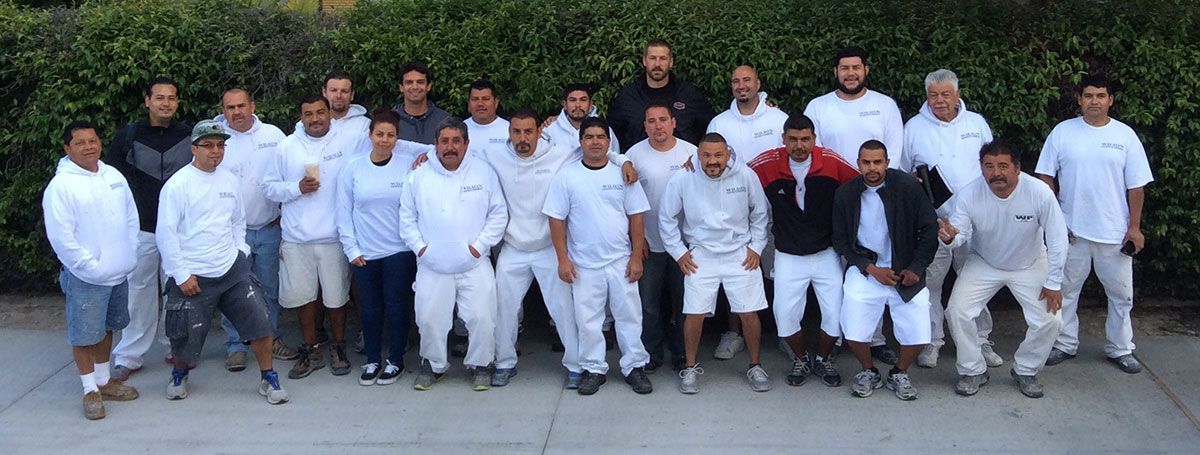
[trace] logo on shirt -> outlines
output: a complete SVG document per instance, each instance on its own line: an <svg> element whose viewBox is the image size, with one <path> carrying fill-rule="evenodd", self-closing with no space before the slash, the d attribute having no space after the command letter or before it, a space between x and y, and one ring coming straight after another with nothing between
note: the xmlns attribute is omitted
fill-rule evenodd
<svg viewBox="0 0 1200 455"><path fill-rule="evenodd" d="M231 199L236 197L234 193L232 192L219 192L218 194L219 198L226 199L224 198L229 198Z"/></svg>
<svg viewBox="0 0 1200 455"><path fill-rule="evenodd" d="M263 142L265 143L261 143L257 144L257 148L260 149L266 148L275 147L277 146L278 142Z"/></svg>
<svg viewBox="0 0 1200 455"><path fill-rule="evenodd" d="M484 188L482 184L475 184L473 185L466 185L461 188L461 192L465 193L468 192L480 191Z"/></svg>
<svg viewBox="0 0 1200 455"><path fill-rule="evenodd" d="M1013 216L1017 222L1031 222L1035 216L1031 215L1022 215L1018 214Z"/></svg>
<svg viewBox="0 0 1200 455"><path fill-rule="evenodd" d="M977 139L981 138L981 134L978 132L965 132L967 133L963 133L960 137L960 140L964 140L969 138L973 138Z"/></svg>
<svg viewBox="0 0 1200 455"><path fill-rule="evenodd" d="M768 129L766 130L759 131L753 134L754 139L762 138L763 137L770 136L775 134L773 129Z"/></svg>
<svg viewBox="0 0 1200 455"><path fill-rule="evenodd" d="M745 193L748 189L744 186L738 186L740 187L726 188L725 190L725 194L730 194Z"/></svg>
<svg viewBox="0 0 1200 455"><path fill-rule="evenodd" d="M1109 148L1124 151L1125 149L1125 145L1117 143L1111 143L1105 142L1100 144L1100 148L1104 149L1105 148Z"/></svg>
<svg viewBox="0 0 1200 455"><path fill-rule="evenodd" d="M535 171L535 175L538 175L549 174L553 172L553 170L548 168L541 168L543 169L538 169Z"/></svg>
<svg viewBox="0 0 1200 455"><path fill-rule="evenodd" d="M402 188L403 184L403 182L397 182L390 182L390 187L393 188Z"/></svg>
<svg viewBox="0 0 1200 455"><path fill-rule="evenodd" d="M600 187L602 191L619 191L624 189L624 186L620 184L604 184Z"/></svg>
<svg viewBox="0 0 1200 455"><path fill-rule="evenodd" d="M117 182L110 184L110 189L116 189L120 188L124 186L124 183L120 182Z"/></svg>
<svg viewBox="0 0 1200 455"><path fill-rule="evenodd" d="M669 170L674 171L682 169L682 165L674 164L673 164L669 166Z"/></svg>
<svg viewBox="0 0 1200 455"><path fill-rule="evenodd" d="M504 138L494 137L489 139L489 143L494 144L502 144L506 143L507 139L508 138Z"/></svg>
<svg viewBox="0 0 1200 455"><path fill-rule="evenodd" d="M339 158L343 156L342 152L339 151L328 155L323 156L323 161L330 161Z"/></svg>
<svg viewBox="0 0 1200 455"><path fill-rule="evenodd" d="M878 110L872 110L868 111L864 111L858 113L860 118L864 117L877 116L881 115L881 112Z"/></svg>

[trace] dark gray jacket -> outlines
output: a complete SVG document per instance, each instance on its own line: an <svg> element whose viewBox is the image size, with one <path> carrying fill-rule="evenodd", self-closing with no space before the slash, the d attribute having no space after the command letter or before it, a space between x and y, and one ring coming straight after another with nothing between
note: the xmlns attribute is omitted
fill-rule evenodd
<svg viewBox="0 0 1200 455"><path fill-rule="evenodd" d="M445 111L439 108L430 101L427 101L428 109L424 115L418 116L413 116L405 112L403 108L403 101L397 104L392 108L400 118L398 135L400 139L406 140L423 144L434 144L436 140L436 130L450 115Z"/></svg>
<svg viewBox="0 0 1200 455"><path fill-rule="evenodd" d="M937 249L937 216L923 188L915 178L899 170L887 169L885 185L877 191L883 203L892 249L892 269L898 274L906 268L920 276L920 281L912 286L896 285L899 295L907 302L925 287L926 269L932 261ZM863 178L859 176L842 185L834 195L832 241L834 249L865 276L867 265L875 262L879 254L862 246L856 239L861 212L861 194L867 188Z"/></svg>

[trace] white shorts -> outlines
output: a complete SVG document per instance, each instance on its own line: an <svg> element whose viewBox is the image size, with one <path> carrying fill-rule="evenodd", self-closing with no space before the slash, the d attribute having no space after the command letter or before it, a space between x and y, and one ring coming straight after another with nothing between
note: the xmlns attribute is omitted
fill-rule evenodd
<svg viewBox="0 0 1200 455"><path fill-rule="evenodd" d="M757 269L747 271L742 263L746 258L746 249L741 249L731 253L718 254L708 252L702 248L692 248L691 253L697 268L695 272L684 277L684 296L683 313L712 315L715 310L719 286L723 285L733 314L750 313L767 308L762 272Z"/></svg>
<svg viewBox="0 0 1200 455"><path fill-rule="evenodd" d="M809 255L794 255L776 251L773 311L777 327L777 336L787 337L800 332L807 304L807 293L810 283L814 289L821 313L820 329L829 336L838 337L842 335L840 315L843 302L843 270L839 256L831 247Z"/></svg>
<svg viewBox="0 0 1200 455"><path fill-rule="evenodd" d="M279 303L282 308L296 308L317 299L319 287L325 308L340 308L346 304L349 298L350 276L349 264L340 243L294 243L283 241L281 245L280 261Z"/></svg>
<svg viewBox="0 0 1200 455"><path fill-rule="evenodd" d="M923 289L908 302L903 301L896 288L881 284L872 277L865 275L852 265L845 273L844 286L844 300L841 310L843 335L846 340L865 343L871 342L882 317L885 305L889 308L893 324L893 330L897 341L904 346L924 345L930 342L931 330L929 309L930 305L928 289Z"/></svg>

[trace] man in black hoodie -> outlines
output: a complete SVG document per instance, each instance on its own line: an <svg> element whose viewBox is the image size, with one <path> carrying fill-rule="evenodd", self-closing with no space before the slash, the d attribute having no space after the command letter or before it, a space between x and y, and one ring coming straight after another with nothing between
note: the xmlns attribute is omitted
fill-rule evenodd
<svg viewBox="0 0 1200 455"><path fill-rule="evenodd" d="M142 368L144 354L149 350L158 331L160 296L160 287L163 281L159 253L156 246L155 234L160 192L165 182L177 171L191 162L191 126L174 120L179 101L179 84L170 78L159 76L150 80L146 87L144 101L149 116L118 130L103 158L105 163L119 170L128 181L139 215L140 229L137 248L138 262L129 279L129 307L130 321L113 351L114 363L112 378L123 381L133 372Z"/></svg>
<svg viewBox="0 0 1200 455"><path fill-rule="evenodd" d="M867 140L859 149L857 162L861 175L839 187L834 196L832 243L835 250L845 258L849 267L845 274L841 315L844 340L864 369L855 376L852 392L855 396L866 397L884 384L878 370L873 365L869 345L886 305L891 314L895 336L901 347L899 359L887 376L886 384L902 401L914 400L918 397L906 371L930 339L929 292L925 286L926 269L932 260L937 248L937 217L929 198L915 178L901 171L890 169L885 145L877 140Z"/></svg>
<svg viewBox="0 0 1200 455"><path fill-rule="evenodd" d="M676 122L675 136L696 145L706 131L707 126L715 114L710 102L697 87L674 76L671 71L673 64L673 53L669 44L661 39L652 39L645 45L642 61L644 69L643 75L621 89L612 102L607 118L618 137L621 153L625 153L629 148L647 138L643 124L645 109L651 101L665 102L673 109Z"/></svg>

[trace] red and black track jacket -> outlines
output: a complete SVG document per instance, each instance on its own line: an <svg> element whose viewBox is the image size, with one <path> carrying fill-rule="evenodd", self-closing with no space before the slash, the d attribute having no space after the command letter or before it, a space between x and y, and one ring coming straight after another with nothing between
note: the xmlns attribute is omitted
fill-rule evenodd
<svg viewBox="0 0 1200 455"><path fill-rule="evenodd" d="M832 219L832 210L835 192L840 185L860 175L858 171L833 151L815 146L811 154L812 162L805 180L805 210L801 210L795 201L797 179L792 173L786 148L781 147L764 152L748 164L759 178L772 209L772 231L776 250L795 255L810 255L831 247Z"/></svg>

